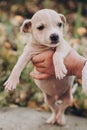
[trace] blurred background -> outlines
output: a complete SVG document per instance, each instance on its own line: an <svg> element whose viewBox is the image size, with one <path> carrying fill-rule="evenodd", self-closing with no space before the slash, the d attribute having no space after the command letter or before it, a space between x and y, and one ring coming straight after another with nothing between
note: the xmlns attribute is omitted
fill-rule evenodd
<svg viewBox="0 0 87 130"><path fill-rule="evenodd" d="M23 22L25 18L31 18L34 13L39 10L45 8L49 8L54 10L65 15L67 19L67 21L66 25L64 29L64 34L65 38L69 43L72 47L76 49L80 55L87 57L87 1L85 0L56 0L0 0L0 107L5 107L9 106L10 107L31 107L36 109L40 111L44 110L46 111L50 111L48 107L44 102L42 93L41 93L40 89L38 89L34 83L32 78L29 76L29 72L33 69L32 64L28 65L24 70L21 75L20 80L20 84L18 84L17 89L13 92L5 92L4 89L3 84L9 75L18 58L22 51L24 47L24 40L22 36L20 34L20 27ZM76 78L74 82L74 87L78 86L77 87L74 93L74 98L73 102L72 107L67 109L65 113L72 113L80 116L84 116L87 117L87 95L84 94L82 90L82 84L81 80Z"/></svg>

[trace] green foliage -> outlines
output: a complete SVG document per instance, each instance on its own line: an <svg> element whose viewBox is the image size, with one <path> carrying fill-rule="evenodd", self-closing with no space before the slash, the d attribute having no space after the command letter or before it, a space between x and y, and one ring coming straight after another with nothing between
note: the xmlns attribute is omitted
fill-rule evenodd
<svg viewBox="0 0 87 130"><path fill-rule="evenodd" d="M16 63L18 58L22 51L24 47L24 45L22 45L22 38L19 33L19 29L25 17L30 18L33 14L35 12L40 9L45 8L51 8L61 13L67 14L71 15L73 20L70 22L72 23L71 26L67 25L66 27L70 28L72 33L72 35L67 34L70 38L70 39L74 38L72 36L79 39L82 44L81 38L82 40L83 36L77 33L77 30L84 25L85 25L85 20L83 24L82 17L84 9L85 11L85 6L83 9L84 1L78 0L82 3L77 3L77 1L73 0L71 5L70 1L61 0L57 0L53 1L47 0L39 1L41 0L14 0L9 0L9 3L7 0L0 0L0 46L0 107L5 106L10 106L10 104L15 104L22 107L24 106L28 106L29 101L33 101L38 104L42 104L43 102L43 97L41 92L39 88L37 87L33 81L33 80L29 75L33 68L32 64L30 63L23 71L20 78L20 82L17 87L17 89L13 92L6 92L2 91L4 90L3 84L10 74L11 71L13 67ZM78 85L78 87L74 95L74 99L76 100L76 104L75 109L77 109L77 111L81 111L81 112L85 110L87 111L87 100L86 102L87 96L82 92L81 85ZM83 52L82 48L78 42L77 47L79 49L77 49L80 54L83 54ZM3 1L4 2L5 1L5 5L3 4L2 6L1 2ZM72 17L72 12L74 12L75 15L73 16ZM73 17L76 16L77 16L77 18ZM74 22L74 26L73 24ZM77 107L78 105L78 109Z"/></svg>
<svg viewBox="0 0 87 130"><path fill-rule="evenodd" d="M0 94L0 107L7 106L8 106L8 103L6 99L7 99L8 94L5 92L3 93L2 91Z"/></svg>
<svg viewBox="0 0 87 130"><path fill-rule="evenodd" d="M75 38L79 38L81 36L77 33L77 29L82 26L82 22L81 17L82 19L81 15L82 17L82 5L83 4L79 3L78 4L77 16L76 19L74 29L74 36Z"/></svg>
<svg viewBox="0 0 87 130"><path fill-rule="evenodd" d="M44 8L49 8L50 4L50 0L44 0Z"/></svg>
<svg viewBox="0 0 87 130"><path fill-rule="evenodd" d="M74 97L78 102L77 103L80 109L84 109L84 100L87 99L87 95L84 94L82 90L82 86L78 86L78 87L74 95Z"/></svg>

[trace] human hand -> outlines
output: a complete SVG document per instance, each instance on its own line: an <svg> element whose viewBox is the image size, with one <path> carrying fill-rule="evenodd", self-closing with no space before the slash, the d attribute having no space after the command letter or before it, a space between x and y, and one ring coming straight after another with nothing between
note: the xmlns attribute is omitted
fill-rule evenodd
<svg viewBox="0 0 87 130"><path fill-rule="evenodd" d="M33 57L32 60L33 64L36 68L37 71L42 72L39 74L35 74L37 73L31 72L30 75L34 78L38 79L42 80L40 79L45 79L49 78L53 76L55 76L55 72L53 64L53 57L54 51L50 50L51 51L46 51ZM69 54L65 57L64 62L65 65L68 71L67 75L74 75L78 77L79 78L81 78L82 74L82 70L84 66L85 61L86 59L78 54L73 48L72 48Z"/></svg>
<svg viewBox="0 0 87 130"><path fill-rule="evenodd" d="M41 74L37 74L32 71L30 74L33 78L40 79L48 78L55 75L55 70L54 69L53 62L52 58L53 58L54 51L50 50L48 51L46 51L40 54L33 57L32 60L33 65L35 66L37 71L41 72ZM47 68L51 67L50 68L50 69Z"/></svg>

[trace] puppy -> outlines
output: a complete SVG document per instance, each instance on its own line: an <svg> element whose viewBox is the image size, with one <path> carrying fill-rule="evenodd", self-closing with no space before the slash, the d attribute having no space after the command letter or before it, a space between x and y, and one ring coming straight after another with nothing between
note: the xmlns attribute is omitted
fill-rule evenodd
<svg viewBox="0 0 87 130"><path fill-rule="evenodd" d="M47 121L47 123L51 123L54 124L55 122L59 124L60 125L64 125L65 123L65 119L64 112L66 108L67 107L72 104L72 100L71 87L73 83L73 77L71 76L66 76L67 72L67 70L64 64L64 59L68 54L70 52L71 48L65 40L64 41L63 34L63 25L65 24L66 20L65 16L49 9L43 9L35 13L31 19L25 20L21 28L21 32L25 34L31 34L31 38L30 42L26 45L22 54L18 60L17 64L14 67L8 79L5 83L5 89L10 90L15 89L17 85L19 82L19 78L22 71L28 63L29 63L33 56L38 54L44 51L49 50L55 50L55 52L53 56L53 60L55 71L55 77L49 78L51 79L41 80L34 80L37 85L42 91L44 95L45 99L45 102L48 104L52 111L52 115ZM87 64L83 71L84 74L87 67ZM35 73L40 73L35 69L34 69ZM84 77L83 81L84 83L86 79ZM85 77L87 76L82 76Z"/></svg>

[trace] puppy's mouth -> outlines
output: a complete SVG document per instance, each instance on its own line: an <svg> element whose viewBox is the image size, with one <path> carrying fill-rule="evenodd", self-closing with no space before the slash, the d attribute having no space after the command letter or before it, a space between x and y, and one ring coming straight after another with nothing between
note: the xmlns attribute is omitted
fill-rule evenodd
<svg viewBox="0 0 87 130"><path fill-rule="evenodd" d="M60 45L60 42L59 41L53 42L53 41L48 44L46 44L46 46L51 47L56 47Z"/></svg>
<svg viewBox="0 0 87 130"><path fill-rule="evenodd" d="M59 43L58 39L57 41L51 41L51 44L54 45L58 44Z"/></svg>
<svg viewBox="0 0 87 130"><path fill-rule="evenodd" d="M48 45L51 47L55 47L59 46L60 42L59 41L53 42L53 41Z"/></svg>

